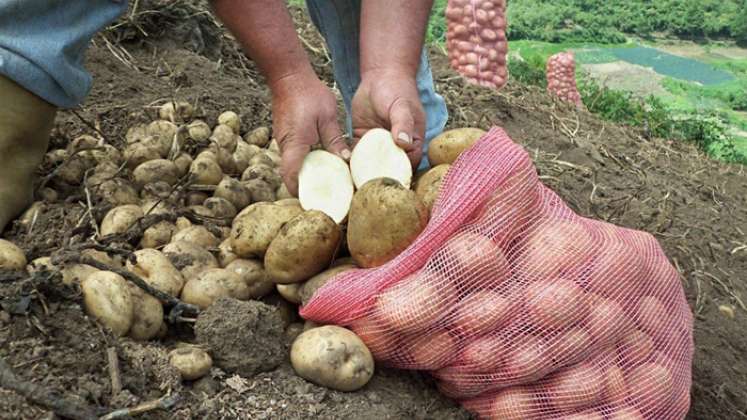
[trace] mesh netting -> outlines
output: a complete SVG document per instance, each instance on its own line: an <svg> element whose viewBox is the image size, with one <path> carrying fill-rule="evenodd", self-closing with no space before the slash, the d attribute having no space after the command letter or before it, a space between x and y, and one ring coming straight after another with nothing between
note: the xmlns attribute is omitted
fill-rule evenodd
<svg viewBox="0 0 747 420"><path fill-rule="evenodd" d="M580 108L584 107L576 82L576 68L575 57L572 52L561 52L550 57L547 62L546 69L547 88L548 92L555 95L564 101L572 103Z"/></svg>
<svg viewBox="0 0 747 420"><path fill-rule="evenodd" d="M306 320L348 326L364 340L379 363L398 368L429 371L438 381L440 390L483 418L519 418L658 419L681 418L688 412L692 354L692 318L678 275L654 238L648 234L577 216L558 196L539 181L529 155L500 129L495 127L454 163L445 179L428 227L406 251L385 265L374 269L348 271L324 285L300 313Z"/></svg>

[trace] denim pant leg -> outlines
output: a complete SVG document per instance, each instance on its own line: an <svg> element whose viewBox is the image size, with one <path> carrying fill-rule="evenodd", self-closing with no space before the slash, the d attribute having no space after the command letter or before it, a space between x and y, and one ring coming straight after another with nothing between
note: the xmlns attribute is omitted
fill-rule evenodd
<svg viewBox="0 0 747 420"><path fill-rule="evenodd" d="M0 73L53 105L63 108L75 107L83 100L90 90L92 78L83 66L85 52L95 34L127 10L127 0L0 0Z"/></svg>
<svg viewBox="0 0 747 420"><path fill-rule="evenodd" d="M335 78L342 95L346 110L347 131L352 133L351 104L352 98L360 82L359 50L360 28L361 0L306 0L310 16L315 25L325 39L332 58ZM426 136L424 149L426 153L429 141L442 132L448 118L448 113L444 99L436 93L431 70L425 48L421 54L420 65L417 76L417 85L421 101L427 117L426 126ZM427 153L421 163L421 169L428 166Z"/></svg>

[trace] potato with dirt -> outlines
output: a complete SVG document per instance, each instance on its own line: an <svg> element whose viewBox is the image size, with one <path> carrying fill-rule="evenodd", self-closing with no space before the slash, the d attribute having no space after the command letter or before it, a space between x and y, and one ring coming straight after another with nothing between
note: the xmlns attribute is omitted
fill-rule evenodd
<svg viewBox="0 0 747 420"><path fill-rule="evenodd" d="M352 331L336 326L323 326L306 330L296 338L291 347L291 363L296 373L303 378L322 386L341 391L354 391L366 385L373 375L374 371L374 361L370 352L363 342Z"/></svg>
<svg viewBox="0 0 747 420"><path fill-rule="evenodd" d="M367 182L354 194L348 218L347 242L351 255L359 266L368 268L382 265L395 257L409 246L424 229L428 221L428 211L416 194L395 180L387 178L380 178Z"/></svg>
<svg viewBox="0 0 747 420"><path fill-rule="evenodd" d="M193 278L187 281L181 293L181 298L184 302L196 305L201 309L205 309L211 305L214 301L221 297L229 297L240 300L246 300L251 297L249 287L238 274L228 269L215 268L205 270Z"/></svg>
<svg viewBox="0 0 747 420"><path fill-rule="evenodd" d="M238 212L242 210L252 203L252 198L251 191L242 183L234 178L227 176L225 176L218 184L213 194L213 197L222 198L232 203Z"/></svg>
<svg viewBox="0 0 747 420"><path fill-rule="evenodd" d="M415 183L414 190L425 206L430 212L438 196L443 180L451 166L450 164L441 164L430 169L419 177Z"/></svg>
<svg viewBox="0 0 747 420"><path fill-rule="evenodd" d="M184 241L173 241L163 248L163 253L180 272L185 280L191 279L207 269L214 268L218 268L218 263L213 255L204 248L192 242Z"/></svg>
<svg viewBox="0 0 747 420"><path fill-rule="evenodd" d="M330 265L339 247L342 235L340 227L331 218L321 211L313 210L301 213L283 225L269 246L264 257L264 263L266 271L274 282L282 284L297 283L308 279Z"/></svg>
<svg viewBox="0 0 747 420"><path fill-rule="evenodd" d="M121 234L125 232L135 223L144 216L143 210L137 204L130 204L116 207L112 209L107 213L102 221L99 229L101 236L106 236L116 234Z"/></svg>
<svg viewBox="0 0 747 420"><path fill-rule="evenodd" d="M23 251L16 245L9 241L0 238L0 269L11 270L24 270L27 264L27 260Z"/></svg>
<svg viewBox="0 0 747 420"><path fill-rule="evenodd" d="M154 249L142 249L134 252L134 261L129 259L126 263L126 268L133 273L139 276L153 287L172 296L178 296L184 284L184 279L182 275L162 252Z"/></svg>
<svg viewBox="0 0 747 420"><path fill-rule="evenodd" d="M331 279L337 275L350 270L357 268L354 264L341 264L343 265L334 266L310 278L310 279L303 283L298 292L302 304L305 305L309 302L315 293Z"/></svg>
<svg viewBox="0 0 747 420"><path fill-rule="evenodd" d="M133 301L127 281L116 273L105 271L99 271L90 275L81 282L81 286L86 312L118 336L124 336L130 329L133 323L134 312Z"/></svg>
<svg viewBox="0 0 747 420"><path fill-rule="evenodd" d="M276 285L271 280L260 261L243 259L236 259L226 265L225 269L233 272L239 276L249 289L249 297L256 299L263 297L270 293Z"/></svg>
<svg viewBox="0 0 747 420"><path fill-rule="evenodd" d="M129 288L132 299L133 313L132 323L127 335L136 340L143 341L152 339L158 335L163 325L164 310L161 302L132 283L128 283Z"/></svg>
<svg viewBox="0 0 747 420"><path fill-rule="evenodd" d="M247 144L251 145L255 145L261 148L266 147L270 141L270 129L267 127L259 127L249 132L244 136L244 140Z"/></svg>
<svg viewBox="0 0 747 420"><path fill-rule="evenodd" d="M212 359L208 353L200 347L191 345L183 345L169 352L169 364L177 370L183 380L192 381L200 378L206 375L212 367Z"/></svg>
<svg viewBox="0 0 747 420"><path fill-rule="evenodd" d="M143 233L140 243L140 248L159 248L171 242L172 236L176 229L174 224L168 221L161 221L147 228Z"/></svg>
<svg viewBox="0 0 747 420"><path fill-rule="evenodd" d="M199 225L193 225L177 231L173 236L173 241L175 242L182 241L191 242L203 248L208 249L217 246L220 242L217 237L210 232L205 226Z"/></svg>
<svg viewBox="0 0 747 420"><path fill-rule="evenodd" d="M211 156L206 154L202 154L193 160L189 172L191 179L194 184L207 185L218 185L223 177L223 171L221 167L218 163L215 155Z"/></svg>
<svg viewBox="0 0 747 420"><path fill-rule="evenodd" d="M266 251L284 224L304 211L300 207L292 206L280 206L270 203L261 202L253 204L241 211L233 221L231 233L232 246L236 255L243 258L258 257L264 257Z"/></svg>
<svg viewBox="0 0 747 420"><path fill-rule="evenodd" d="M451 164L456 161L460 154L476 143L480 138L486 134L486 131L478 128L471 128L459 128L446 131L434 138L431 142L428 149L428 158L430 163L433 167L443 164Z"/></svg>
<svg viewBox="0 0 747 420"><path fill-rule="evenodd" d="M159 181L165 182L171 185L175 184L179 178L179 170L173 161L165 159L156 159L154 160L150 160L139 165L135 169L132 174L133 181L138 188L142 188L144 185Z"/></svg>

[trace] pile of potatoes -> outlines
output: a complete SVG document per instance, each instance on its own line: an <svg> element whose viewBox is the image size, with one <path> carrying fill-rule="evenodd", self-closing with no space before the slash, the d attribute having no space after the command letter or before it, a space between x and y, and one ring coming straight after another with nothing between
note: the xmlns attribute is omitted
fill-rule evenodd
<svg viewBox="0 0 747 420"><path fill-rule="evenodd" d="M350 168L320 151L312 152L302 168L299 188L301 200L291 197L279 175L280 153L266 126L243 132L240 117L231 110L220 114L214 127L196 117L194 106L185 102L169 102L159 108L159 119L128 129L123 152L88 134L76 138L64 149L50 151L45 159L49 164L65 163L56 172L51 187L83 185L109 209L99 221L99 238L126 233L145 216L190 211L205 221L198 225L183 217L159 222L144 230L133 259L125 261L94 250L84 251L92 258L116 268L129 270L157 289L204 310L221 296L241 300L269 298L276 292L287 302L280 306L287 316L289 337L298 335L290 352L295 370L304 378L335 389L352 390L362 387L373 374L373 358L363 342L349 330L331 326L313 333L318 325L289 324L297 315L296 305L305 304L329 279L347 270L379 266L391 260L409 245L425 227L442 179L458 153L476 140L455 142L453 132L432 143L447 142L451 147L431 147L434 168L414 178L406 156L384 130L372 131L377 147L355 147ZM47 256L28 263L27 270L60 269L65 284L81 286L86 311L116 335L144 341L164 336L167 332L162 303L119 275L80 264L54 268ZM183 378L193 380L209 371L209 355L202 349L187 346L171 353L175 366L185 360L197 365L182 365ZM0 241L0 267L23 268L27 262L19 248ZM394 162L356 170L355 161ZM47 188L46 199L55 199L54 188ZM341 177L319 175L340 173L341 168L349 172Z"/></svg>

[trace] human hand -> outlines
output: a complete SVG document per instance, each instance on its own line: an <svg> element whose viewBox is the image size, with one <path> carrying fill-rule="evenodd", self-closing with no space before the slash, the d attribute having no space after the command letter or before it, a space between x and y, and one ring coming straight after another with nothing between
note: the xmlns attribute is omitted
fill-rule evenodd
<svg viewBox="0 0 747 420"><path fill-rule="evenodd" d="M345 142L345 137L338 123L337 116L337 103L335 95L314 74L308 75L289 75L271 83L272 97L273 131L281 150L281 174L290 193L297 197L298 191L298 177L304 158L310 151L312 146L320 142L326 150L346 160L350 159L350 151Z"/></svg>
<svg viewBox="0 0 747 420"><path fill-rule="evenodd" d="M362 74L361 82L352 102L352 121L354 137L360 138L369 130L375 128L383 128L391 131L397 145L406 151L413 167L417 167L422 157L422 149L426 126L426 117L418 94L415 77L406 73L395 70L373 70Z"/></svg>

